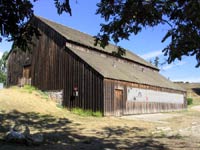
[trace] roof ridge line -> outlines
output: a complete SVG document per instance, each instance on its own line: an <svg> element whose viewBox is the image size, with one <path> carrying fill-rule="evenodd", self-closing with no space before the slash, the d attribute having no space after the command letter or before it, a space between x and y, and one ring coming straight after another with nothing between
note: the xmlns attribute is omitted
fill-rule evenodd
<svg viewBox="0 0 200 150"><path fill-rule="evenodd" d="M73 31L89 37L93 39L94 39L94 37L88 34L72 28L64 25L42 17L34 15L34 17L38 19L47 25L51 28L53 29L65 38L66 40L71 41L75 43L77 43L83 46L98 50L100 52L105 53L111 55L112 55L111 52L106 51L106 49L103 50L97 47L98 46L93 47L87 44L85 44L81 42L71 39L66 35L62 33L44 21L46 21L56 25L62 26L62 27ZM132 62L139 64L143 66L151 68L151 69L159 71L159 69L151 64L150 64L145 60L132 52L129 50L124 48L126 51L135 57L137 57L137 59L139 59L139 60L135 60L132 59L128 57L117 57L115 58L120 58L131 61ZM110 46L114 48L118 48L119 47L111 43L110 42L107 46L107 47ZM143 61L145 62L141 62L139 61L140 60Z"/></svg>

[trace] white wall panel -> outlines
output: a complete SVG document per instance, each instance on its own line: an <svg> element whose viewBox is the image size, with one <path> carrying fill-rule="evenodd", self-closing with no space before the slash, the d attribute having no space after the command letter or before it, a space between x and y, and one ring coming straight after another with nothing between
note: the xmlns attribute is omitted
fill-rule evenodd
<svg viewBox="0 0 200 150"><path fill-rule="evenodd" d="M175 103L184 104L184 96L183 94L173 93L164 92L151 90L147 89L141 89L137 88L127 87L127 101L142 102L156 102L171 103Z"/></svg>

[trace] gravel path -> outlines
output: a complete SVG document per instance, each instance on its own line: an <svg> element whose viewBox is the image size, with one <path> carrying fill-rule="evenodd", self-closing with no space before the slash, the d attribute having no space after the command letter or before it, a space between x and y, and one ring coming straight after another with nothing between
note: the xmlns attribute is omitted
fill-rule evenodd
<svg viewBox="0 0 200 150"><path fill-rule="evenodd" d="M181 114L177 114L165 113L158 113L154 114L148 114L134 115L124 116L120 118L131 120L140 120L153 122L162 123L168 123L166 120L171 118L181 116Z"/></svg>

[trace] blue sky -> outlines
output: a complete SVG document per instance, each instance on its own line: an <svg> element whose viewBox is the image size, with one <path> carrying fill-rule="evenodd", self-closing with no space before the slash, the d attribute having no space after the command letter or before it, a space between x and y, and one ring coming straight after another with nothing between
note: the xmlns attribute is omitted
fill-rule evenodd
<svg viewBox="0 0 200 150"><path fill-rule="evenodd" d="M65 14L59 16L56 11L56 9L54 5L53 0L41 0L34 3L34 13L39 16L49 19L67 26L78 30L85 33L92 35L96 35L100 29L100 25L103 21L99 15L95 15L96 9L96 4L100 0L71 0L72 16ZM167 44L167 42L161 43L162 38L165 34L169 26L164 26L160 25L160 26L152 28L146 28L140 33L136 36L131 36L128 41L121 41L118 45L130 50L134 53L142 57L148 61L150 60L154 60L157 55L161 63L166 62L167 57L163 56L162 50ZM200 68L195 68L196 62L195 57L183 57L182 61L176 61L170 64L166 64L159 67L160 69L160 73L166 77L173 81L179 81L200 82ZM0 57L5 50L10 50L11 44L4 40L0 44Z"/></svg>

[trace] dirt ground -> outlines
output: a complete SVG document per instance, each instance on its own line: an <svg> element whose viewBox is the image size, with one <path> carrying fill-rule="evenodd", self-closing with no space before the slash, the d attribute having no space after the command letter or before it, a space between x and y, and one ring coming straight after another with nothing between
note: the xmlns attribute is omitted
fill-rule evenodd
<svg viewBox="0 0 200 150"><path fill-rule="evenodd" d="M179 114L165 113L158 113L154 114L148 114L134 115L130 115L121 117L121 118L131 120L140 120L152 122L159 123L165 123L163 124L168 123L170 122L167 122L167 120L175 117L180 117L183 115Z"/></svg>
<svg viewBox="0 0 200 150"><path fill-rule="evenodd" d="M200 112L200 106L194 106L190 108L193 110L195 110Z"/></svg>
<svg viewBox="0 0 200 150"><path fill-rule="evenodd" d="M58 150L112 150L166 150L170 149L177 150L189 150L193 149L196 150L200 149L200 117L199 106L192 107L187 110L177 112L141 115L134 115L122 117L83 117L73 114L65 109L61 108L52 101L35 91L31 92L23 89L15 88L10 89L6 89L0 90L0 150ZM43 144L39 146L30 146L21 144L7 143L4 139L4 137L11 127L16 124L27 124L32 133L42 133L45 139Z"/></svg>

